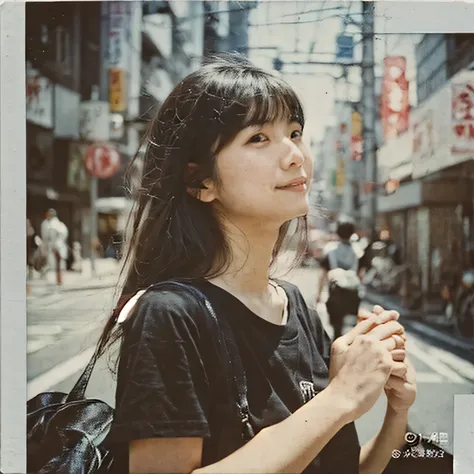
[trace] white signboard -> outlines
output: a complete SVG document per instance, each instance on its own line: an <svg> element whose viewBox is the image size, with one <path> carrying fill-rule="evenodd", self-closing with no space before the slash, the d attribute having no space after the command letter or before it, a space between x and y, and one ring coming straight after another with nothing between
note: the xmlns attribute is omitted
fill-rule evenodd
<svg viewBox="0 0 474 474"><path fill-rule="evenodd" d="M438 171L463 162L474 157L474 137L470 139L472 121L469 117L472 112L472 106L468 106L474 96L465 95L467 83L474 85L474 71L463 71L430 97L418 107L411 112L410 127L413 132L413 178L419 178Z"/></svg>
<svg viewBox="0 0 474 474"><path fill-rule="evenodd" d="M54 124L53 117L53 95L54 87L52 82L47 78L42 76L37 70L33 69L27 63L26 84L26 119L30 122L46 128L53 128Z"/></svg>
<svg viewBox="0 0 474 474"><path fill-rule="evenodd" d="M474 154L474 81L462 83L452 85L452 108L451 112L452 118L452 124L451 128L453 144L452 149L452 154Z"/></svg>
<svg viewBox="0 0 474 474"><path fill-rule="evenodd" d="M80 117L80 136L82 140L89 141L108 141L110 134L109 107L109 102L93 101L81 102Z"/></svg>

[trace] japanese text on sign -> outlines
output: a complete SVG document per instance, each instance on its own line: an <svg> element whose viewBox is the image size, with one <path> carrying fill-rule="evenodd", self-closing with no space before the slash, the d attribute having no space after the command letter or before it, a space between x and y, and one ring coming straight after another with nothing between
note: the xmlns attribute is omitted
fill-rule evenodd
<svg viewBox="0 0 474 474"><path fill-rule="evenodd" d="M128 25L129 13L127 3L129 2L110 2L109 7L109 41L108 60L110 68L126 68L127 53Z"/></svg>
<svg viewBox="0 0 474 474"><path fill-rule="evenodd" d="M120 69L111 69L109 73L109 96L110 112L114 112L114 113L126 111L127 104L126 103L126 92L125 75L125 71Z"/></svg>
<svg viewBox="0 0 474 474"><path fill-rule="evenodd" d="M452 137L453 143L451 153L470 153L474 151L474 84L468 83L466 84L453 84L452 87Z"/></svg>

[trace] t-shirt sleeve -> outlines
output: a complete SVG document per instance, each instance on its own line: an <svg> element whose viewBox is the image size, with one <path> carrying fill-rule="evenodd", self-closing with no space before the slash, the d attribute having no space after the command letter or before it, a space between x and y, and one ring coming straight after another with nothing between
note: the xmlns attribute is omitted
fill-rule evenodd
<svg viewBox="0 0 474 474"><path fill-rule="evenodd" d="M325 362L328 368L330 367L330 360L332 340L327 333L324 327L317 311L313 309L309 309L309 314L313 325L315 329L316 342L318 346L319 351Z"/></svg>
<svg viewBox="0 0 474 474"><path fill-rule="evenodd" d="M210 400L208 379L200 351L200 334L194 313L199 310L198 304L184 294L164 290L148 292L141 297L125 324L121 358L118 373L115 415L108 439L112 442L126 442L131 440L155 437L208 437L210 433L207 419Z"/></svg>

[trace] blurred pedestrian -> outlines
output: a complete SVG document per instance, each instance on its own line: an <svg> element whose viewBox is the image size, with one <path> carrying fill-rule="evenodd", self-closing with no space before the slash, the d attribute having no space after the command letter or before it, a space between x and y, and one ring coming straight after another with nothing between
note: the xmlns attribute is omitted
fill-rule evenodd
<svg viewBox="0 0 474 474"><path fill-rule="evenodd" d="M355 243L351 241L356 229L354 221L350 217L341 216L338 221L337 228L338 242L328 244L324 250L324 255L320 263L321 274L317 296L317 303L321 303L321 293L328 283L329 295L326 305L330 322L334 330L334 339L340 338L342 332L345 316L350 314L357 315L360 302L359 292L360 280L358 275L359 269L359 261L363 254L362 249Z"/></svg>
<svg viewBox="0 0 474 474"><path fill-rule="evenodd" d="M56 282L58 286L63 285L62 269L68 256L68 246L67 241L69 233L67 226L58 218L56 210L52 209L49 209L41 225L41 237L49 257L49 261L52 261L56 274Z"/></svg>
<svg viewBox="0 0 474 474"><path fill-rule="evenodd" d="M27 237L26 245L27 257L28 277L29 281L32 278L33 266L32 260L34 251L36 247L34 238L35 236L35 230L30 220L31 219L26 218L26 239Z"/></svg>
<svg viewBox="0 0 474 474"><path fill-rule="evenodd" d="M26 218L26 242L27 264L27 284L26 291L28 296L30 293L30 282L33 277L33 260L34 252L36 248L35 241L34 236L35 238L35 230L30 220L31 219Z"/></svg>
<svg viewBox="0 0 474 474"><path fill-rule="evenodd" d="M270 278L270 264L287 245L285 237L293 220L299 224L297 236L305 238L312 159L303 138L304 118L301 102L291 87L280 77L256 67L242 57L230 55L210 62L181 81L162 105L147 134L144 171L123 264L125 269L125 282L119 303L106 325L99 347L99 353L117 338L121 338L114 420L105 443L115 456L114 472L195 472L254 472L359 473L361 463L365 472L383 472L394 450L403 446L408 409L414 401L415 387L411 371L395 349L404 348L403 330L394 312L383 310L334 343L333 349L319 317L307 305L296 285ZM371 408L387 388L388 409L380 435L361 451L354 422ZM226 330L225 346L234 348L230 361L223 346L219 345L221 323ZM236 373L245 374L245 382L234 385ZM181 286L168 280L181 280ZM152 287L162 281L163 287Z"/></svg>

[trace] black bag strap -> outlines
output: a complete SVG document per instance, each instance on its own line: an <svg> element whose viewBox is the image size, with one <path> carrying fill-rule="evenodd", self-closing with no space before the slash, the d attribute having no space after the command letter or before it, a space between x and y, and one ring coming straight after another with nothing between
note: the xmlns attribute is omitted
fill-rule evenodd
<svg viewBox="0 0 474 474"><path fill-rule="evenodd" d="M66 403L79 400L84 399L86 389L96 363L100 355L100 350L99 346L97 346L91 358L74 386L67 396Z"/></svg>
<svg viewBox="0 0 474 474"><path fill-rule="evenodd" d="M149 286L146 291L167 285L175 285L185 289L194 294L203 305L207 313L211 316L211 320L216 329L216 338L218 346L223 355L228 354L225 359L229 361L230 368L237 394L237 408L242 425L242 437L244 441L249 441L254 435L254 431L250 423L248 402L247 397L247 385L245 373L233 332L229 324L224 318L218 319L211 304L205 295L199 290L193 286L181 281L169 280ZM100 356L100 348L98 344L90 360L71 391L68 396L66 402L84 399L86 389L96 363Z"/></svg>
<svg viewBox="0 0 474 474"><path fill-rule="evenodd" d="M230 369L237 394L237 408L242 426L242 440L247 441L254 437L254 432L250 422L249 407L247 396L247 385L245 373L237 344L235 340L234 334L228 322L225 318L218 319L211 304L205 295L198 289L191 285L176 281L173 281L174 284L186 288L197 296L202 302L211 318L216 328L217 342L222 354L227 354L226 360L229 362Z"/></svg>

